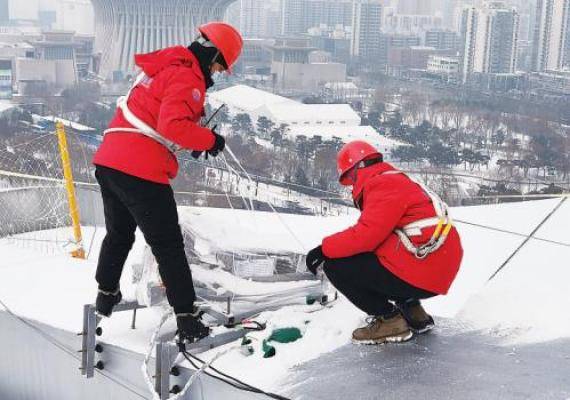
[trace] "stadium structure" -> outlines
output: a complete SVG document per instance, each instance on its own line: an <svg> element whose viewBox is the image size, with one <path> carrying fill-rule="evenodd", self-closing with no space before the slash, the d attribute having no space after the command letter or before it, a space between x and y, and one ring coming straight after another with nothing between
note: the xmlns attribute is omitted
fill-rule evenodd
<svg viewBox="0 0 570 400"><path fill-rule="evenodd" d="M142 52L149 52L165 47L178 44L189 44L196 34L196 28L201 24L209 21L222 19L227 8L234 0L91 0L95 11L96 41L95 46L97 51L101 53L101 59L99 74L106 78L110 77L117 71L127 74L134 72L134 54Z"/></svg>

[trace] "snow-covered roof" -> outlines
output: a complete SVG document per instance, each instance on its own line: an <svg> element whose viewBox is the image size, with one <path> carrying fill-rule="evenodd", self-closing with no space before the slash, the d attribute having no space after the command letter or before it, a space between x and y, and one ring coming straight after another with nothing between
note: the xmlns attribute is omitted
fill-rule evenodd
<svg viewBox="0 0 570 400"><path fill-rule="evenodd" d="M61 121L64 125L64 126L68 127L77 131L87 131L91 132L96 130L96 129L68 120L53 116L39 116L38 119L41 120L54 123L58 121Z"/></svg>
<svg viewBox="0 0 570 400"><path fill-rule="evenodd" d="M254 112L265 105L280 104L299 104L293 100L265 91L245 85L237 85L225 89L214 92L208 95L208 101L220 104L224 103L231 109L235 109L241 112Z"/></svg>
<svg viewBox="0 0 570 400"><path fill-rule="evenodd" d="M341 138L345 143L353 140L364 140L375 146L381 151L388 151L395 147L406 145L405 143L392 139L382 135L370 126L342 126L334 125L332 126L294 126L290 127L288 134L293 137L303 135L309 137L320 136L325 140L335 137Z"/></svg>
<svg viewBox="0 0 570 400"><path fill-rule="evenodd" d="M275 104L267 104L264 108L273 120L291 125L299 124L310 125L320 125L343 124L348 126L355 125L360 125L361 119L359 115L347 104L309 104L297 103Z"/></svg>
<svg viewBox="0 0 570 400"><path fill-rule="evenodd" d="M325 88L329 89L344 90L356 90L359 88L352 82L329 82L325 84Z"/></svg>

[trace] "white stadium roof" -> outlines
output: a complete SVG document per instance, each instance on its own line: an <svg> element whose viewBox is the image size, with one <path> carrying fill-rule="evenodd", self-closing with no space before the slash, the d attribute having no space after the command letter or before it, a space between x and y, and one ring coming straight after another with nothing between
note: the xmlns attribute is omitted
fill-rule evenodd
<svg viewBox="0 0 570 400"><path fill-rule="evenodd" d="M295 103L281 103L267 104L264 109L276 120L282 123L292 124L321 125L339 124L354 125L360 125L361 119L359 115L347 104L306 104L293 102Z"/></svg>
<svg viewBox="0 0 570 400"><path fill-rule="evenodd" d="M226 104L229 108L237 110L241 112L254 112L262 107L266 105L281 104L300 104L295 101L282 96L281 96L245 85L237 85L225 89L214 92L208 95L208 100L218 104L216 105Z"/></svg>

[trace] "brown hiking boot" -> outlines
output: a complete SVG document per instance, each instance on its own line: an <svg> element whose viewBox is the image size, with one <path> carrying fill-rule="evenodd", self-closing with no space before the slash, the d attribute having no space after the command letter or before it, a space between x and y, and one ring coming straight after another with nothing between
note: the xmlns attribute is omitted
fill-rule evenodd
<svg viewBox="0 0 570 400"><path fill-rule="evenodd" d="M352 335L352 342L358 344L380 344L390 342L403 342L412 338L413 334L403 316L399 312L394 316L386 318L380 316L376 317L371 317L367 320L368 324L366 327L359 328L354 331Z"/></svg>
<svg viewBox="0 0 570 400"><path fill-rule="evenodd" d="M411 301L413 302L400 303L396 305L402 313L412 331L419 334L424 333L429 331L433 328L435 324L433 319L424 309L419 301Z"/></svg>

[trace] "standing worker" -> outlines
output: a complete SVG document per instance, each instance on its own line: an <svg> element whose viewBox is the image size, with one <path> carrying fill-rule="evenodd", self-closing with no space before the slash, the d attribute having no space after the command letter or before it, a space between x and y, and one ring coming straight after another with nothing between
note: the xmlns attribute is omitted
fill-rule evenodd
<svg viewBox="0 0 570 400"><path fill-rule="evenodd" d="M212 77L225 71L229 72L241 53L243 42L240 33L228 23L212 22L199 27L199 36L189 47L177 46L135 56L135 63L142 71L129 93L118 101L118 109L93 160L96 167L96 177L101 188L107 233L102 245L96 275L99 290L95 306L99 315L109 317L122 298L119 283L124 264L135 239L136 226L140 228L159 265L159 272L166 289L167 298L176 315L180 339L194 341L209 335L209 330L201 322L194 307L195 295L190 267L187 261L173 191L169 183L178 173L178 164L175 151L182 149L204 152L215 157L226 148L224 138L211 129L198 125L204 115L205 93L214 83Z"/></svg>
<svg viewBox="0 0 570 400"><path fill-rule="evenodd" d="M434 322L420 304L420 300L447 293L458 272L463 254L459 236L452 224L445 204L433 193L384 161L381 153L365 141L354 141L345 145L339 152L337 162L341 185L352 186L352 195L355 205L361 212L360 218L354 226L324 239L322 245L310 251L307 256L307 268L315 274L322 263L325 273L333 285L357 307L369 315L367 326L355 330L352 336L353 342L366 344L407 341L413 334L426 332L434 326Z"/></svg>

